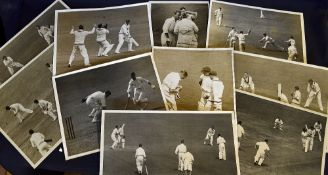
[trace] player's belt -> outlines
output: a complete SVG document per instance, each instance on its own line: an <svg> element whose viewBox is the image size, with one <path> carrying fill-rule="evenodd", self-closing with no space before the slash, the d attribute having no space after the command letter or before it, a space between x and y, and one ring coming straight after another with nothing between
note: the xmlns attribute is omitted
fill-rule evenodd
<svg viewBox="0 0 328 175"><path fill-rule="evenodd" d="M83 43L74 43L74 45L86 45Z"/></svg>

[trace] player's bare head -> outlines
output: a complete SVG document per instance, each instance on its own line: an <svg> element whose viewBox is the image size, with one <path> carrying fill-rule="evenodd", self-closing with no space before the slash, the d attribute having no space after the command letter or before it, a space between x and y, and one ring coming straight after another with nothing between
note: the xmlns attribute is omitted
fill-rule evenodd
<svg viewBox="0 0 328 175"><path fill-rule="evenodd" d="M244 76L248 76L249 74L246 72L244 72Z"/></svg>
<svg viewBox="0 0 328 175"><path fill-rule="evenodd" d="M139 147L142 147L142 144L139 144Z"/></svg>
<svg viewBox="0 0 328 175"><path fill-rule="evenodd" d="M220 137L221 135L219 132L217 136Z"/></svg>
<svg viewBox="0 0 328 175"><path fill-rule="evenodd" d="M125 22L126 24L130 24L130 20L128 18Z"/></svg>
<svg viewBox="0 0 328 175"><path fill-rule="evenodd" d="M243 34L243 31L240 31L241 34Z"/></svg>
<svg viewBox="0 0 328 175"><path fill-rule="evenodd" d="M216 71L212 71L208 74L212 77L214 77L218 75Z"/></svg>
<svg viewBox="0 0 328 175"><path fill-rule="evenodd" d="M308 82L308 83L312 84L314 82L313 79L309 79Z"/></svg>
<svg viewBox="0 0 328 175"><path fill-rule="evenodd" d="M119 126L117 125L115 125L115 128L119 128Z"/></svg>
<svg viewBox="0 0 328 175"><path fill-rule="evenodd" d="M204 75L209 75L210 71L211 73L211 68L208 66L206 66L202 68L201 73L206 74Z"/></svg>
<svg viewBox="0 0 328 175"><path fill-rule="evenodd" d="M39 102L36 98L33 102L36 104L40 103Z"/></svg>
<svg viewBox="0 0 328 175"><path fill-rule="evenodd" d="M181 16L183 18L187 18L189 16L185 13L182 13Z"/></svg>
<svg viewBox="0 0 328 175"><path fill-rule="evenodd" d="M136 80L136 74L137 73L133 72L131 74L131 79Z"/></svg>
<svg viewBox="0 0 328 175"><path fill-rule="evenodd" d="M81 101L81 103L85 103L87 99L88 98L83 98Z"/></svg>
<svg viewBox="0 0 328 175"><path fill-rule="evenodd" d="M46 67L50 67L50 63L46 63L46 65L45 63Z"/></svg>
<svg viewBox="0 0 328 175"><path fill-rule="evenodd" d="M180 78L183 79L187 78L188 76L188 74L186 70L181 70L179 74L180 74Z"/></svg>
<svg viewBox="0 0 328 175"><path fill-rule="evenodd" d="M11 109L10 106L6 106L5 108L6 110L10 110Z"/></svg>
<svg viewBox="0 0 328 175"><path fill-rule="evenodd" d="M321 122L319 121L316 122L319 124L321 124Z"/></svg>
<svg viewBox="0 0 328 175"><path fill-rule="evenodd" d="M78 29L79 28L81 30L85 29L84 28L84 26L83 25L79 25Z"/></svg>
<svg viewBox="0 0 328 175"><path fill-rule="evenodd" d="M242 125L242 121L238 121L238 124L241 125Z"/></svg>
<svg viewBox="0 0 328 175"><path fill-rule="evenodd" d="M305 132L308 130L305 128L303 128L302 131Z"/></svg>
<svg viewBox="0 0 328 175"><path fill-rule="evenodd" d="M2 59L5 60L7 59L7 56L3 56Z"/></svg>
<svg viewBox="0 0 328 175"><path fill-rule="evenodd" d="M235 27L232 27L232 30L235 30Z"/></svg>
<svg viewBox="0 0 328 175"><path fill-rule="evenodd" d="M184 143L184 139L183 138L180 142L180 143Z"/></svg>
<svg viewBox="0 0 328 175"><path fill-rule="evenodd" d="M105 91L105 97L107 97L111 95L111 91L110 90L106 90L108 91Z"/></svg>
<svg viewBox="0 0 328 175"><path fill-rule="evenodd" d="M290 39L294 39L294 37L292 36L290 36Z"/></svg>
<svg viewBox="0 0 328 175"><path fill-rule="evenodd" d="M263 33L263 36L267 36L267 34L265 33Z"/></svg>
<svg viewBox="0 0 328 175"><path fill-rule="evenodd" d="M34 132L34 130L30 129L29 132L29 133L31 136Z"/></svg>
<svg viewBox="0 0 328 175"><path fill-rule="evenodd" d="M184 11L182 12L186 11L186 8L185 7L181 7L180 10L180 11Z"/></svg>
<svg viewBox="0 0 328 175"><path fill-rule="evenodd" d="M180 13L178 10L176 10L173 15L175 16L173 16L175 19L176 21L179 17Z"/></svg>
<svg viewBox="0 0 328 175"><path fill-rule="evenodd" d="M294 88L295 90L299 90L300 89L299 86L295 86Z"/></svg>
<svg viewBox="0 0 328 175"><path fill-rule="evenodd" d="M102 28L103 26L104 25L100 23L96 26L99 28Z"/></svg>
<svg viewBox="0 0 328 175"><path fill-rule="evenodd" d="M35 26L37 27L35 28L40 29L40 26L38 25Z"/></svg>
<svg viewBox="0 0 328 175"><path fill-rule="evenodd" d="M263 140L267 143L268 143L268 139Z"/></svg>

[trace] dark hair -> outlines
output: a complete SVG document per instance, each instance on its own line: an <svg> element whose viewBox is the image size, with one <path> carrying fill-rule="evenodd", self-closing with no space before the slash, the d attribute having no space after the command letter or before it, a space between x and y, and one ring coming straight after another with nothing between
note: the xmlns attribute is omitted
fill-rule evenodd
<svg viewBox="0 0 328 175"><path fill-rule="evenodd" d="M314 82L313 79L309 79L308 81L309 83L313 83Z"/></svg>
<svg viewBox="0 0 328 175"><path fill-rule="evenodd" d="M183 13L185 14L182 14L182 18L187 18L187 14Z"/></svg>
<svg viewBox="0 0 328 175"><path fill-rule="evenodd" d="M38 104L39 102L36 98L34 101L35 104Z"/></svg>
<svg viewBox="0 0 328 175"><path fill-rule="evenodd" d="M3 56L3 58L2 56L3 60L8 58L6 57L8 56Z"/></svg>
<svg viewBox="0 0 328 175"><path fill-rule="evenodd" d="M5 108L6 110L10 110L10 106L6 106Z"/></svg>
<svg viewBox="0 0 328 175"><path fill-rule="evenodd" d="M240 33L243 33L243 31L240 31Z"/></svg>
<svg viewBox="0 0 328 175"><path fill-rule="evenodd" d="M29 133L31 136L34 132L34 130L30 129L29 132Z"/></svg>
<svg viewBox="0 0 328 175"><path fill-rule="evenodd" d="M239 123L241 126L242 122L243 121L238 121L238 125Z"/></svg>
<svg viewBox="0 0 328 175"><path fill-rule="evenodd" d="M180 10L186 10L186 8L185 7L181 7Z"/></svg>
<svg viewBox="0 0 328 175"><path fill-rule="evenodd" d="M184 143L184 139L183 139L179 142Z"/></svg>
<svg viewBox="0 0 328 175"><path fill-rule="evenodd" d="M268 143L268 139L263 140Z"/></svg>
<svg viewBox="0 0 328 175"><path fill-rule="evenodd" d="M218 137L222 135L219 133L218 133L217 137L218 135Z"/></svg>
<svg viewBox="0 0 328 175"><path fill-rule="evenodd" d="M294 39L294 37L292 36L289 37L292 39Z"/></svg>
<svg viewBox="0 0 328 175"><path fill-rule="evenodd" d="M127 24L131 22L130 21L128 18L126 21Z"/></svg>
<svg viewBox="0 0 328 175"><path fill-rule="evenodd" d="M139 144L139 147L142 147L142 144Z"/></svg>
<svg viewBox="0 0 328 175"><path fill-rule="evenodd" d="M84 29L84 26L83 25L79 25L78 29L79 28L80 29Z"/></svg>
<svg viewBox="0 0 328 175"><path fill-rule="evenodd" d="M105 96L107 97L111 95L111 91L110 90L106 90L108 91L105 91Z"/></svg>
<svg viewBox="0 0 328 175"><path fill-rule="evenodd" d="M189 76L188 75L187 71L185 70L181 70L180 73L185 77Z"/></svg>
<svg viewBox="0 0 328 175"><path fill-rule="evenodd" d="M262 34L265 36L267 36L267 34L265 33Z"/></svg>
<svg viewBox="0 0 328 175"><path fill-rule="evenodd" d="M295 86L295 90L299 90L299 86Z"/></svg>
<svg viewBox="0 0 328 175"><path fill-rule="evenodd" d="M103 25L100 23L98 24L98 28L102 28Z"/></svg>
<svg viewBox="0 0 328 175"><path fill-rule="evenodd" d="M44 64L48 67L50 67L50 63L48 63Z"/></svg>
<svg viewBox="0 0 328 175"><path fill-rule="evenodd" d="M216 71L212 71L211 70L210 75L215 76L217 76L217 72Z"/></svg>
<svg viewBox="0 0 328 175"><path fill-rule="evenodd" d="M85 103L87 99L88 98L83 98L81 101L81 103Z"/></svg>

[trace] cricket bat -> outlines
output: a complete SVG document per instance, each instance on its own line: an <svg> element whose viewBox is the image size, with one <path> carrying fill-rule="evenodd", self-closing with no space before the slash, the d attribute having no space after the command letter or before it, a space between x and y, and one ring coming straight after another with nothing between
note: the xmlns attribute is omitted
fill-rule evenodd
<svg viewBox="0 0 328 175"><path fill-rule="evenodd" d="M51 139L46 139L43 141L48 143L54 141Z"/></svg>
<svg viewBox="0 0 328 175"><path fill-rule="evenodd" d="M145 163L144 166L146 175L149 175L147 165Z"/></svg>
<svg viewBox="0 0 328 175"><path fill-rule="evenodd" d="M127 110L130 99L130 97L128 97L124 110Z"/></svg>

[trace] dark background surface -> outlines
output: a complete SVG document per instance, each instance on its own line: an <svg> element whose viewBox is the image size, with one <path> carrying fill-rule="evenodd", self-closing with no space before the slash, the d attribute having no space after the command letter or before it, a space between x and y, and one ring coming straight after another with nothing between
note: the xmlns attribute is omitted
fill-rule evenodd
<svg viewBox="0 0 328 175"><path fill-rule="evenodd" d="M226 0L229 2L239 3L244 4L263 7L283 10L304 12L305 34L307 46L307 53L308 63L328 67L328 51L327 47L328 37L328 2L324 0L277 0L273 1L269 0ZM0 139L0 163L13 174L22 175L38 174L47 175L58 174L63 171L80 172L83 174L98 174L99 168L99 154L95 154L88 156L72 160L65 162L64 155L56 150L40 165L38 169L34 170L29 165L24 159L5 138L1 134ZM0 0L0 45L2 45L14 35L53 2L53 0ZM87 0L64 0L65 3L72 8L100 7L113 6L128 4L139 2L145 2L145 0Z"/></svg>

